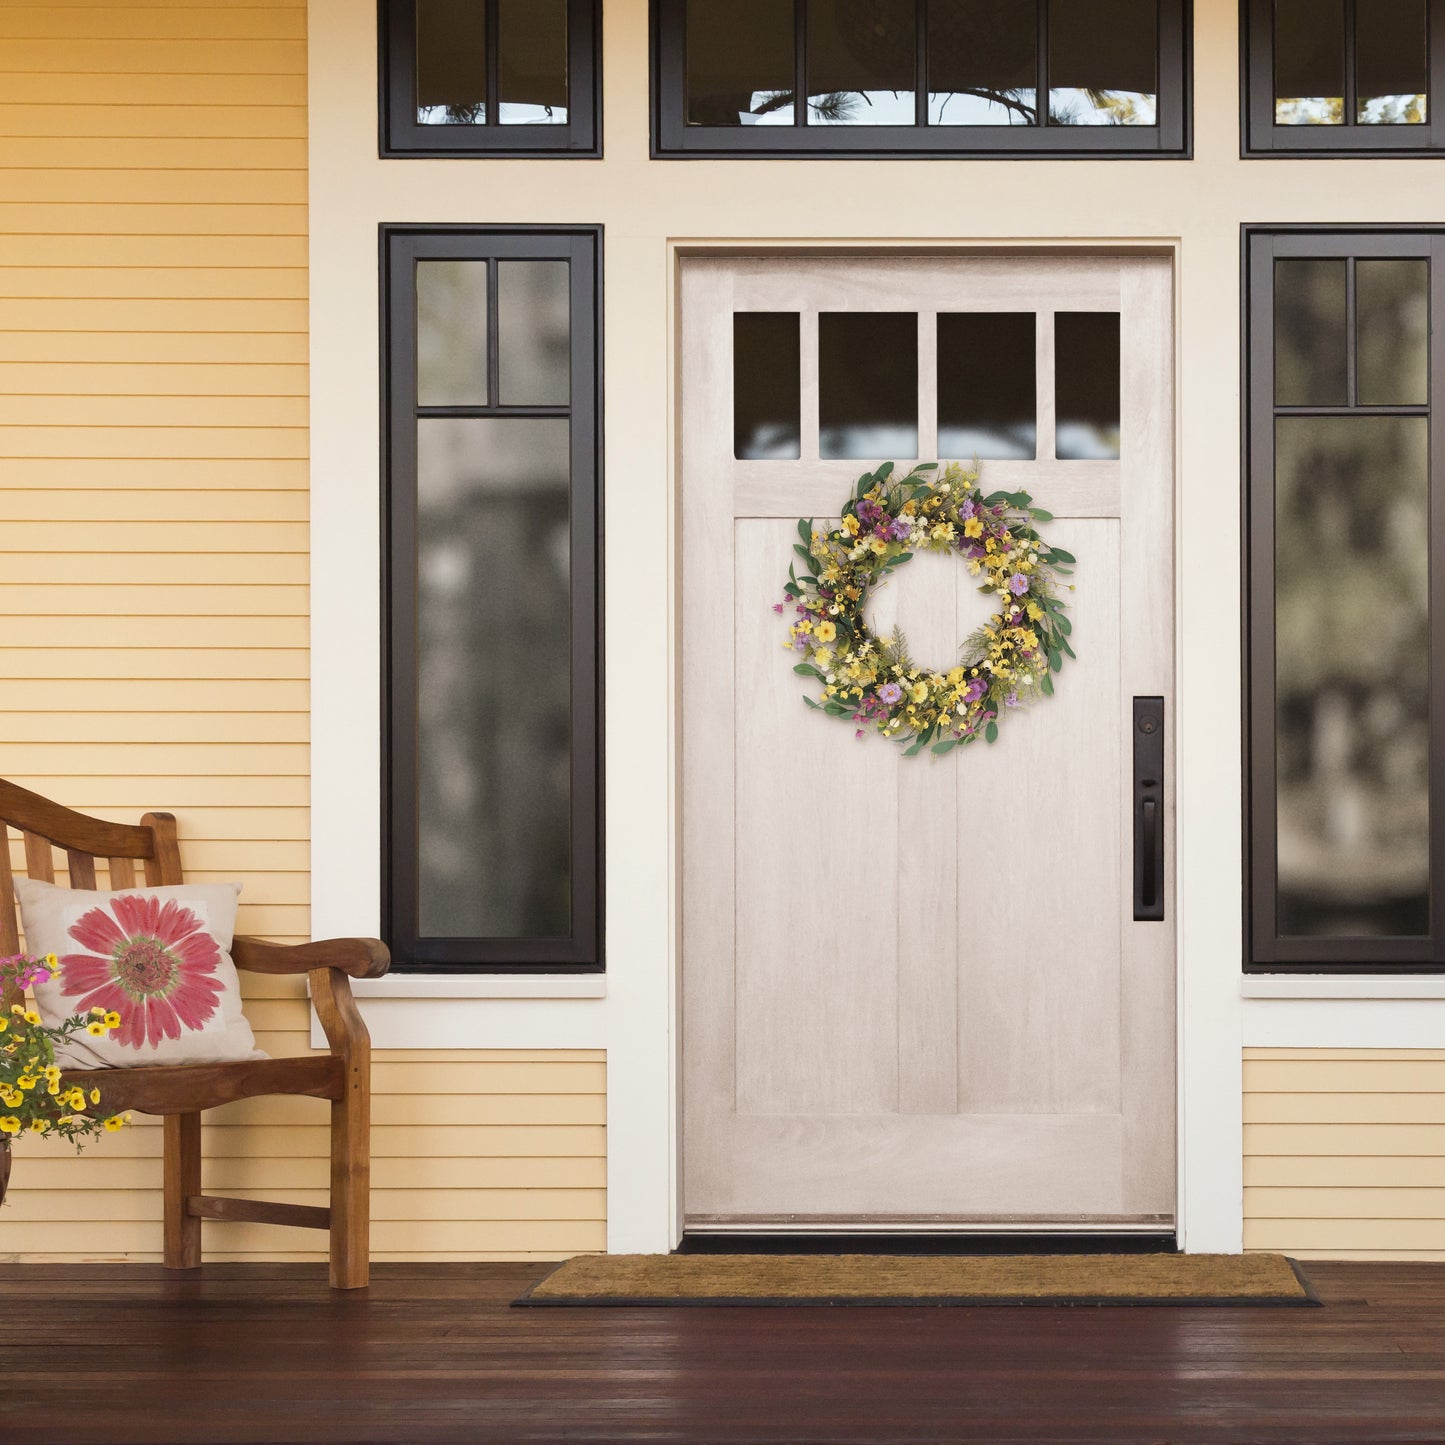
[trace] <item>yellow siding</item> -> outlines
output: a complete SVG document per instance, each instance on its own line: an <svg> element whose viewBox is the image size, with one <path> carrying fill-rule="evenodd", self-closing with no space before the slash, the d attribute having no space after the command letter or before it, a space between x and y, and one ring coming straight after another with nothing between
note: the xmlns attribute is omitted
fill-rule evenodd
<svg viewBox="0 0 1445 1445"><path fill-rule="evenodd" d="M80 810L131 822L148 807L176 812L190 878L243 880L242 930L292 940L309 935L306 86L305 0L192 0L134 5L5 0L0 18L0 773ZM375 1080L374 1252L379 1259L559 1256L605 1246L605 1067L601 1053L378 1053ZM139 1118L135 1127L80 1156L22 1141L0 1236L0 1258L159 1258L159 1124ZM216 1112L206 1131L206 1188L321 1204L326 1186L326 1105L298 1100L249 1102ZM247 1011L266 1050L281 1055L307 1050L308 1005L296 980L246 979ZM323 1239L309 1232L208 1223L208 1256L320 1258Z"/></svg>
<svg viewBox="0 0 1445 1445"><path fill-rule="evenodd" d="M1244 1055L1245 1185L1245 1248L1283 1251L1302 1257L1445 1260L1445 1050L1249 1050Z"/></svg>

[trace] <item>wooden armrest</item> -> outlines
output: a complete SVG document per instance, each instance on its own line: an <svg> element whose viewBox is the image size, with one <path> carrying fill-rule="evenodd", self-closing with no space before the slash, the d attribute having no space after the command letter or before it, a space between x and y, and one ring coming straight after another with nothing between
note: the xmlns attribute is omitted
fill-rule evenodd
<svg viewBox="0 0 1445 1445"><path fill-rule="evenodd" d="M377 939L356 938L316 941L300 945L281 945L254 938L237 936L234 940L232 955L237 968L265 974L289 974L306 973L319 968L331 968L355 978L377 978L386 974L390 965L389 950Z"/></svg>

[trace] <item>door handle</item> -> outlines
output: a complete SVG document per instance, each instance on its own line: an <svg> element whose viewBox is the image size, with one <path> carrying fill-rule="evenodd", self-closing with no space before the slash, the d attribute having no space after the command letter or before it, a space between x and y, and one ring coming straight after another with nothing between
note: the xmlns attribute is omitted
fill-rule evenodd
<svg viewBox="0 0 1445 1445"><path fill-rule="evenodd" d="M1165 917L1164 895L1165 845L1163 822L1164 782L1164 699L1160 697L1134 697L1133 702L1133 808L1134 830L1133 867L1134 921L1162 921Z"/></svg>

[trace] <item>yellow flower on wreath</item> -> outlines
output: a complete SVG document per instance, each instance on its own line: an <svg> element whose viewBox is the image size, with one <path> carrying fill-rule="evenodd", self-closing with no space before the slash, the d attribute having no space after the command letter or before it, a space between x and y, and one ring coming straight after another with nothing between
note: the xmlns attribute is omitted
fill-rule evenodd
<svg viewBox="0 0 1445 1445"><path fill-rule="evenodd" d="M836 625L829 621L819 621L814 630L816 636L821 642L828 643L834 641L837 635Z"/></svg>

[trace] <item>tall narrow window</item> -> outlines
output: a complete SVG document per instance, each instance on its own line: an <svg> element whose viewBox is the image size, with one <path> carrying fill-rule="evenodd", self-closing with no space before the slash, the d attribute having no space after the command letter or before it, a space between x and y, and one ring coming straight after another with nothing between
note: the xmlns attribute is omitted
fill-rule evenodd
<svg viewBox="0 0 1445 1445"><path fill-rule="evenodd" d="M1279 234L1252 233L1249 243L1249 875L1251 967L1327 970L1445 966L1445 626L1445 461L1434 425L1445 404L1445 237L1416 233Z"/></svg>
<svg viewBox="0 0 1445 1445"><path fill-rule="evenodd" d="M381 60L381 155L599 155L600 82L598 77L600 0L383 0Z"/></svg>
<svg viewBox="0 0 1445 1445"><path fill-rule="evenodd" d="M1242 40L1246 53L1246 154L1338 155L1362 152L1402 155L1437 155L1445 144L1445 129L1435 111L1445 89L1445 0L1245 0Z"/></svg>
<svg viewBox="0 0 1445 1445"><path fill-rule="evenodd" d="M653 143L656 156L955 154L1177 156L1189 151L1186 49L1189 0L653 0L654 50Z"/></svg>
<svg viewBox="0 0 1445 1445"><path fill-rule="evenodd" d="M385 868L385 933L401 968L599 967L601 894L598 586L597 233L587 229L533 233L388 229L385 234L387 299L387 677Z"/></svg>

